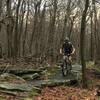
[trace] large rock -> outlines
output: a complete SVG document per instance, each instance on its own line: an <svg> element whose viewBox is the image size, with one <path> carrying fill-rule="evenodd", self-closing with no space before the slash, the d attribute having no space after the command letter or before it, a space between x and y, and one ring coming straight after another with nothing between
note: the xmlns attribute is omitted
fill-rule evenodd
<svg viewBox="0 0 100 100"><path fill-rule="evenodd" d="M26 83L24 84L25 83L21 84L15 84L6 82L2 82L1 84L0 82L0 89L2 90L3 89L7 90L20 91L31 91L31 87L27 84Z"/></svg>
<svg viewBox="0 0 100 100"><path fill-rule="evenodd" d="M60 79L49 79L47 80L39 80L35 82L34 83L33 85L37 87L41 87L50 86L55 86L66 85L70 85L74 82L75 84L75 80L77 83L77 80L63 79L58 80Z"/></svg>
<svg viewBox="0 0 100 100"><path fill-rule="evenodd" d="M82 70L82 66L78 64L74 64L73 66L72 64L72 70L78 71L81 72Z"/></svg>
<svg viewBox="0 0 100 100"><path fill-rule="evenodd" d="M20 83L25 83L26 81L22 78L13 74L5 73L4 73L0 75L0 82L6 82L13 83L17 83L22 84Z"/></svg>
<svg viewBox="0 0 100 100"><path fill-rule="evenodd" d="M5 74L0 75L0 90L4 89L5 90L12 90L25 91L29 91L31 89L24 79L18 76L11 74L7 73L3 73Z"/></svg>

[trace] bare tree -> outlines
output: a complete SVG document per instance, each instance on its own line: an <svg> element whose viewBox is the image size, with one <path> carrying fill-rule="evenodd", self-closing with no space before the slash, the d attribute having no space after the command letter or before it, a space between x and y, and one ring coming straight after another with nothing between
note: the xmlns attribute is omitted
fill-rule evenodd
<svg viewBox="0 0 100 100"><path fill-rule="evenodd" d="M19 43L18 50L18 54L20 58L21 52L22 47L21 49L22 46L21 43L22 45L21 40L22 42L22 37L24 30L24 20L26 9L26 2L23 0L22 3L21 8L21 12L20 10L21 15L19 16L20 18L20 22L19 27L20 25L19 29L18 40L19 40L18 43L19 41L18 45ZM25 28L27 28L26 26ZM28 15L27 14L27 16L28 16ZM27 18L26 17L26 19L27 19ZM26 33L25 32L25 34L26 34Z"/></svg>
<svg viewBox="0 0 100 100"><path fill-rule="evenodd" d="M2 10L2 0L0 2L0 19L1 21ZM0 23L0 32L1 30L1 22Z"/></svg>
<svg viewBox="0 0 100 100"><path fill-rule="evenodd" d="M16 21L15 28L14 41L14 56L17 57L18 55L18 44L19 46L18 42L19 43L18 37L19 33L18 31L19 21L18 22L19 18L19 10L21 2L21 0L18 0L18 4L16 10Z"/></svg>
<svg viewBox="0 0 100 100"><path fill-rule="evenodd" d="M32 49L32 45L34 37L36 37L36 40L37 38L37 33L36 33L38 25L38 19L39 15L38 17L40 11L38 10L40 10L41 0L40 1L34 2L34 11L35 9L34 18L34 22L32 23L34 23L33 27L32 34L30 41L29 48L30 54L32 51L31 52ZM36 46L35 48L39 47L37 45L37 40L35 42L36 43L35 47Z"/></svg>
<svg viewBox="0 0 100 100"><path fill-rule="evenodd" d="M93 10L89 13L91 13L90 18L91 16L91 31L90 44L90 56L92 61L93 59Z"/></svg>
<svg viewBox="0 0 100 100"><path fill-rule="evenodd" d="M85 47L85 43L84 45L85 41L85 35L86 21L87 12L89 5L89 0L86 0L85 3L85 8L82 15L81 25L81 29L80 40L80 49L81 57L82 71L82 75L83 87L86 88L87 86L86 72L86 68L85 57L85 53L84 55L85 51L84 53Z"/></svg>
<svg viewBox="0 0 100 100"><path fill-rule="evenodd" d="M71 13L71 7L70 9L71 5L71 0L69 0L67 4L67 7L64 20L64 23L62 35L62 41L66 35L66 31L67 25L68 20ZM67 35L68 35L68 34L67 33Z"/></svg>
<svg viewBox="0 0 100 100"><path fill-rule="evenodd" d="M23 41L22 45L23 49L23 56L25 56L25 46L27 33L28 23L29 11L29 1L26 3L28 4L27 9L26 22L25 29L23 37Z"/></svg>
<svg viewBox="0 0 100 100"><path fill-rule="evenodd" d="M55 34L56 24L55 26L56 21L57 7L57 2L58 4L57 0L52 0L53 8L51 8L50 15L50 20L49 27L49 31L48 44L47 48L50 49L51 53L52 51L52 57L54 54L53 55L54 51L54 38ZM53 10L53 11L52 12L52 10Z"/></svg>
<svg viewBox="0 0 100 100"><path fill-rule="evenodd" d="M1 0L0 3L0 16L2 16L2 18L0 18L0 30L1 28L0 37L0 41L2 42L4 41L3 45L4 52L8 51L7 52L8 57L20 57L22 54L24 57L27 51L27 55L30 54L41 55L42 53L46 53L49 55L48 51L51 51L47 49L51 49L52 58L54 58L59 53L59 49L61 45L63 38L67 35L74 44L78 52L80 50L79 45L80 37L79 39L80 33L80 28L82 13L84 9L84 0L34 0ZM89 60L90 60L90 58L96 61L99 60L100 51L99 44L100 39L99 31L100 33L99 26L99 19L100 21L98 10L99 12L100 8L98 0L92 0L92 9L89 9L87 13L87 17L86 24L87 22L86 35L86 41L87 43L85 51L85 58ZM80 53L76 53L76 59L80 59L78 55ZM2 34L4 36L4 40L2 38Z"/></svg>
<svg viewBox="0 0 100 100"><path fill-rule="evenodd" d="M12 57L13 53L13 42L12 37L13 39L12 34L13 36L13 31L14 25L13 27L14 22L11 11L11 0L7 0L6 5L7 3L7 20L8 24L7 25L7 35L8 49L8 57Z"/></svg>

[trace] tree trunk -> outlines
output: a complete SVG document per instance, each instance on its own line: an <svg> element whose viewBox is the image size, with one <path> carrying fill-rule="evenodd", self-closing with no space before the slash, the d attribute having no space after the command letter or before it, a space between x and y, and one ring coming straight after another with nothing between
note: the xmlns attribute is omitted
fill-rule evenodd
<svg viewBox="0 0 100 100"><path fill-rule="evenodd" d="M27 12L26 19L25 32L24 33L22 46L23 48L23 56L25 56L25 42L26 44L25 40L26 42L27 30L28 23L29 11L29 3L28 1L28 6L27 7L28 11Z"/></svg>
<svg viewBox="0 0 100 100"><path fill-rule="evenodd" d="M93 53L94 55L93 48L93 10L91 13L91 31L90 44L90 59L93 60Z"/></svg>
<svg viewBox="0 0 100 100"><path fill-rule="evenodd" d="M2 0L0 0L0 20L2 16ZM1 21L0 23L0 32L1 30Z"/></svg>
<svg viewBox="0 0 100 100"><path fill-rule="evenodd" d="M50 49L51 54L50 55L51 63L53 61L54 51L55 47L54 49L54 40L56 25L55 27L56 20L57 6L57 0L53 0L53 11L51 15L52 15L51 18L49 27L49 31L48 44L48 49Z"/></svg>
<svg viewBox="0 0 100 100"><path fill-rule="evenodd" d="M69 20L71 20L70 25L71 23L69 32L68 37L71 38L72 30L73 30L73 26L75 18L74 16L72 19Z"/></svg>
<svg viewBox="0 0 100 100"><path fill-rule="evenodd" d="M81 25L81 29L80 40L80 53L81 57L82 71L82 77L83 87L86 88L87 88L87 83L86 72L86 68L85 55L85 51L84 53L85 49L85 32L86 24L86 20L87 12L89 4L89 0L86 0L85 3L85 8L82 15Z"/></svg>
<svg viewBox="0 0 100 100"><path fill-rule="evenodd" d="M0 0L0 16L1 18L2 10L2 0Z"/></svg>
<svg viewBox="0 0 100 100"><path fill-rule="evenodd" d="M100 59L99 51L100 53L99 48L99 43L98 45L99 39L98 32L97 25L98 27L97 15L96 6L95 8L96 4L95 6L95 0L92 0L93 9L94 13L94 60L96 65L96 61L97 63Z"/></svg>
<svg viewBox="0 0 100 100"><path fill-rule="evenodd" d="M19 11L21 0L18 0L18 4L16 10L16 21L15 28L14 41L14 57L16 58L18 55L18 44L19 46L18 41L18 32L19 34L18 29L19 21L18 23L19 17Z"/></svg>
<svg viewBox="0 0 100 100"><path fill-rule="evenodd" d="M12 49L13 49L12 39L12 35L14 26L13 27L14 22L11 14L11 0L7 0L6 4L7 2L7 22L8 20L7 29L7 35L8 49L8 57L12 57L13 53Z"/></svg>
<svg viewBox="0 0 100 100"><path fill-rule="evenodd" d="M19 58L21 54L21 48L22 50L21 45L22 47L21 42L21 41L24 29L23 24L24 26L24 19L25 15L26 5L25 1L23 1L21 7L22 15L20 19L21 24L20 22L20 27L18 37L18 45L19 43L18 50L18 54Z"/></svg>
<svg viewBox="0 0 100 100"><path fill-rule="evenodd" d="M69 0L67 4L66 15L65 13L64 24L62 34L61 43L66 36L67 35L68 35L66 32L67 25L68 19L70 15L70 10L71 0Z"/></svg>
<svg viewBox="0 0 100 100"><path fill-rule="evenodd" d="M42 55L45 51L46 40L45 37L46 39L45 34L45 11L46 7L45 9L46 5L47 4L44 4L44 8L43 8L40 20L39 30L40 34L39 48L39 51Z"/></svg>
<svg viewBox="0 0 100 100"><path fill-rule="evenodd" d="M29 48L29 52L32 53L31 48L32 50L32 45L34 36L36 32L36 30L37 26L36 28L38 21L37 23L38 19L38 15L37 10L38 10L38 6L39 5L35 4L35 9L34 20L34 24L32 32L32 36L31 36Z"/></svg>

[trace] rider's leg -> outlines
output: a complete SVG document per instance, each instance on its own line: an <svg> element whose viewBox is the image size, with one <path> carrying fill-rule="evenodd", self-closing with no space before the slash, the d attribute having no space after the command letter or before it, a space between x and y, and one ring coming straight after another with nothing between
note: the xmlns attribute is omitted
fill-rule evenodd
<svg viewBox="0 0 100 100"><path fill-rule="evenodd" d="M65 76L64 69L64 60L61 65L61 67L62 75Z"/></svg>
<svg viewBox="0 0 100 100"><path fill-rule="evenodd" d="M73 57L69 56L69 59L70 71L72 70L72 58Z"/></svg>

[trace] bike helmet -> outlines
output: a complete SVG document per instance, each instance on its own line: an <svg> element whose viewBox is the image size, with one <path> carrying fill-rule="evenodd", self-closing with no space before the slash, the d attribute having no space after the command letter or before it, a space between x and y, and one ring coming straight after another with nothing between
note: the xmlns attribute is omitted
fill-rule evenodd
<svg viewBox="0 0 100 100"><path fill-rule="evenodd" d="M65 37L64 42L69 42L69 38L67 37Z"/></svg>

